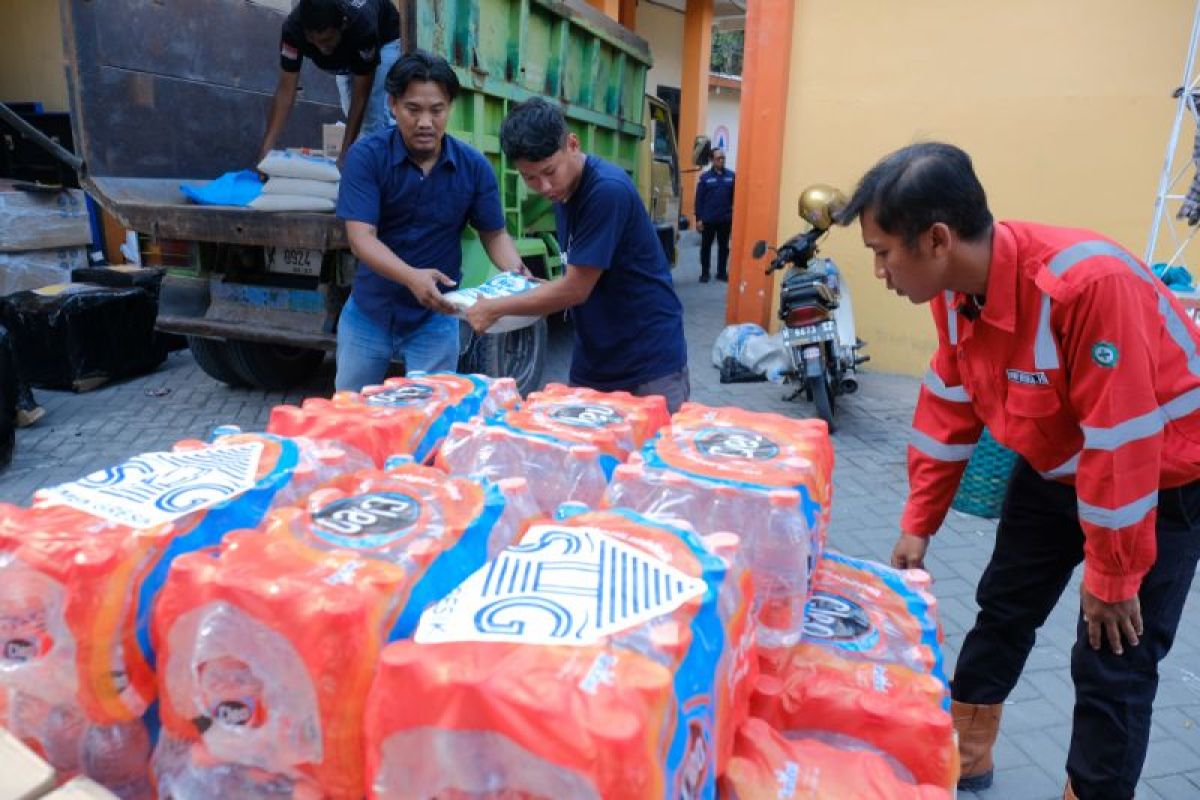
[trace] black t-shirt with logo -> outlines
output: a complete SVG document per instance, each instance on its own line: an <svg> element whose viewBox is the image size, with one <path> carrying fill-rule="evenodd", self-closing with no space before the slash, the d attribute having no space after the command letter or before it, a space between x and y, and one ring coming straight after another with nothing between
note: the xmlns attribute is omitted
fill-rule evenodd
<svg viewBox="0 0 1200 800"><path fill-rule="evenodd" d="M332 54L326 55L308 42L296 9L290 13L283 24L281 42L281 69L286 72L299 72L306 57L322 70L336 74L370 74L380 63L380 47L399 38L399 14L391 0L338 0L346 17L340 42Z"/></svg>

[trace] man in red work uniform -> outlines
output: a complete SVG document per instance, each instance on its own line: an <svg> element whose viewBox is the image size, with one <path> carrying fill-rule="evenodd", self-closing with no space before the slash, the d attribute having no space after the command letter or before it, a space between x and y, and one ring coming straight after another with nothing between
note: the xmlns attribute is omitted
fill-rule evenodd
<svg viewBox="0 0 1200 800"><path fill-rule="evenodd" d="M1082 560L1081 610L1071 664L1076 696L1064 798L1132 798L1145 759L1159 663L1172 644L1200 554L1200 336L1171 294L1139 260L1111 241L1088 231L1016 222L994 222L968 154L950 145L923 142L886 156L864 176L840 220L845 225L860 217L864 243L875 253L875 275L911 303L931 303L939 341L918 400L908 454L910 490L891 563L900 568L921 567L929 540L943 521L982 426L1019 455L997 531L994 551L977 589L980 612L960 651L951 691L963 765L962 789L984 789L992 783L992 753L1003 702L1014 687L1040 628Z"/></svg>

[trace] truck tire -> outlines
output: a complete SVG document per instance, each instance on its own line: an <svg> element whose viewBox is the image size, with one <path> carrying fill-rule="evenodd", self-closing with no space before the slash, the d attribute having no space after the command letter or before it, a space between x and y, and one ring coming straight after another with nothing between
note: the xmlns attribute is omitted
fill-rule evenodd
<svg viewBox="0 0 1200 800"><path fill-rule="evenodd" d="M513 376L522 396L540 387L547 356L548 340L547 321L543 318L528 327L502 334L476 336L460 360L460 372L485 374L492 377Z"/></svg>
<svg viewBox="0 0 1200 800"><path fill-rule="evenodd" d="M225 341L195 336L186 336L188 347L199 367L208 375L214 379L235 388L245 387L247 383L234 367L229 347Z"/></svg>
<svg viewBox="0 0 1200 800"><path fill-rule="evenodd" d="M325 356L324 351L282 345L238 340L229 340L228 345L232 366L245 383L258 388L270 390L293 388L310 380L319 368Z"/></svg>

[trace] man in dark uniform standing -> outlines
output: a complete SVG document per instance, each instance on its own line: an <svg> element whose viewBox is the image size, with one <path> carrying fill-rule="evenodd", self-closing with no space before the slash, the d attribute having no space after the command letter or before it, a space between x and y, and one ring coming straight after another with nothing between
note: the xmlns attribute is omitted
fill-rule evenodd
<svg viewBox="0 0 1200 800"><path fill-rule="evenodd" d="M384 86L388 70L399 57L399 15L391 0L301 0L283 23L281 39L281 72L272 102L266 132L258 154L258 162L273 148L286 123L296 97L303 60L307 57L321 69L336 75L346 126L342 148L342 158L360 134L368 134L394 124L387 106L387 96Z"/></svg>
<svg viewBox="0 0 1200 800"><path fill-rule="evenodd" d="M721 149L714 149L712 153L712 167L699 178L696 192L695 209L697 228L702 233L700 283L708 283L710 278L711 251L714 238L717 242L718 252L717 281L727 282L727 267L733 211L734 181L735 177L733 171L725 169L726 155Z"/></svg>

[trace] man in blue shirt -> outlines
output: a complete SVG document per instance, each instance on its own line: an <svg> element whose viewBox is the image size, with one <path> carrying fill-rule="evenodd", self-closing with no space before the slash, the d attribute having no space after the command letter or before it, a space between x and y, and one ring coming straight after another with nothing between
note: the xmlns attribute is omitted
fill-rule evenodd
<svg viewBox="0 0 1200 800"><path fill-rule="evenodd" d="M570 383L606 391L625 390L639 396L663 395L674 412L690 394L682 318L682 306L674 290L669 267L651 221L629 176L621 169L597 157L582 153L577 135L568 132L560 108L538 97L513 108L500 128L501 147L528 187L555 203L559 240L567 266L564 276L519 296L479 301L467 311L467 320L476 331L485 331L500 317L510 315L544 315L570 308L574 321L575 341L570 373Z"/></svg>
<svg viewBox="0 0 1200 800"><path fill-rule="evenodd" d="M342 176L336 214L346 222L347 239L358 261L351 296L342 311L338 325L336 388L355 390L384 380L390 361L403 359L409 371L444 371L456 368L459 350L459 324L442 293L455 287L461 276L461 236L468 221L478 233L491 261L503 270L525 271L505 224L495 176L484 155L445 133L450 107L460 88L454 71L444 59L419 51L403 56L387 74L387 92L397 126L362 139L349 150Z"/></svg>
<svg viewBox="0 0 1200 800"><path fill-rule="evenodd" d="M256 163L262 160L274 146L286 123L299 88L299 77L304 58L308 58L319 68L336 76L342 108L347 120L339 166L344 162L345 153L360 134L367 135L392 124L385 92L385 75L399 57L399 14L391 0L301 0L283 22L280 49L280 76L272 101L267 127Z"/></svg>
<svg viewBox="0 0 1200 800"><path fill-rule="evenodd" d="M697 221L697 229L702 233L700 283L707 283L710 279L710 260L713 241L717 241L718 253L717 281L727 282L727 267L733 211L734 173L725 168L726 156L722 150L715 148L712 152L712 167L699 178L695 200L695 213Z"/></svg>

